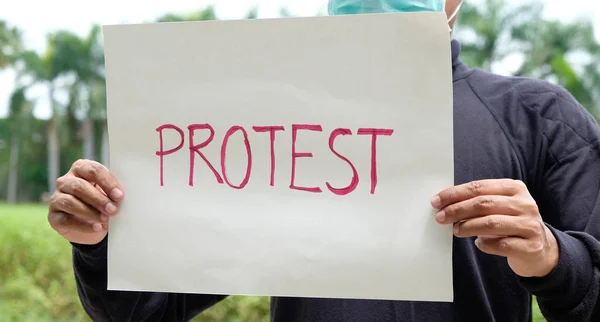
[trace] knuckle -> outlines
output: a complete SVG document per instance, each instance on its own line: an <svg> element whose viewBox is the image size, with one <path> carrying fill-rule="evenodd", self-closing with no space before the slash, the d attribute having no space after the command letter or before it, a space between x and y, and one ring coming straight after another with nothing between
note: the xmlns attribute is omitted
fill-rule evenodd
<svg viewBox="0 0 600 322"><path fill-rule="evenodd" d="M514 188L515 184L514 185L515 180L511 179L505 179L497 181L500 186L503 190L508 190L512 188Z"/></svg>
<svg viewBox="0 0 600 322"><path fill-rule="evenodd" d="M528 227L526 228L528 232L531 236L540 236L543 234L544 230L542 224L536 221L531 221L528 225Z"/></svg>
<svg viewBox="0 0 600 322"><path fill-rule="evenodd" d="M527 187L525 183L521 180L513 180L513 185L517 187L520 191L521 190L527 189Z"/></svg>
<svg viewBox="0 0 600 322"><path fill-rule="evenodd" d="M55 213L49 212L47 218L49 224L55 231L56 229L56 218L57 214Z"/></svg>
<svg viewBox="0 0 600 322"><path fill-rule="evenodd" d="M55 186L57 189L58 191L64 185L67 180L65 176L60 176L62 177L58 177L55 182Z"/></svg>
<svg viewBox="0 0 600 322"><path fill-rule="evenodd" d="M103 174L104 174L105 170L104 166L99 163L95 162L91 162L89 166L89 170L91 177L98 179L103 179L104 182L104 178L102 178Z"/></svg>
<svg viewBox="0 0 600 322"><path fill-rule="evenodd" d="M57 201L58 198L57 193L55 193L51 195L49 199L49 203L50 207L51 208L56 205Z"/></svg>
<svg viewBox="0 0 600 322"><path fill-rule="evenodd" d="M97 165L93 163L90 163L87 170L91 178L97 178L100 172Z"/></svg>
<svg viewBox="0 0 600 322"><path fill-rule="evenodd" d="M449 201L453 200L455 193L451 188L440 193L439 196L440 200L442 205L445 205L449 203Z"/></svg>
<svg viewBox="0 0 600 322"><path fill-rule="evenodd" d="M105 181L103 177L103 173L107 171L107 170L103 165L98 162L90 160L81 159L74 162L73 167L73 171L79 174L79 176L83 176L87 179L100 182Z"/></svg>
<svg viewBox="0 0 600 322"><path fill-rule="evenodd" d="M530 242L529 245L528 249L530 253L539 253L543 251L544 249L544 244L541 240L537 239L535 240Z"/></svg>
<svg viewBox="0 0 600 322"><path fill-rule="evenodd" d="M67 216L63 213L50 213L48 216L48 221L51 227L56 231L60 233L65 231L64 227L65 228L68 227L69 221Z"/></svg>
<svg viewBox="0 0 600 322"><path fill-rule="evenodd" d="M510 244L506 239L502 239L497 242L498 249L501 251L508 251L510 248Z"/></svg>
<svg viewBox="0 0 600 322"><path fill-rule="evenodd" d="M88 162L88 161L83 159L79 159L73 163L72 168L76 169L80 169L84 167L85 167Z"/></svg>
<svg viewBox="0 0 600 322"><path fill-rule="evenodd" d="M76 180L72 182L70 186L71 191L76 194L80 194L84 192L85 191L85 187L84 183L80 180Z"/></svg>
<svg viewBox="0 0 600 322"><path fill-rule="evenodd" d="M58 208L64 211L70 211L73 207L73 199L72 195L64 194L59 197L57 197L57 202L56 200L57 206Z"/></svg>
<svg viewBox="0 0 600 322"><path fill-rule="evenodd" d="M460 211L460 206L456 205L453 205L446 207L444 210L445 215L450 218L453 218L457 216L457 215Z"/></svg>
<svg viewBox="0 0 600 322"><path fill-rule="evenodd" d="M474 195L479 195L482 189L483 185L480 181L473 181L469 183L466 186L469 192Z"/></svg>
<svg viewBox="0 0 600 322"><path fill-rule="evenodd" d="M502 226L502 221L497 218L495 218L491 217L493 218L488 218L485 223L486 230L487 229L491 231L495 231L501 228Z"/></svg>
<svg viewBox="0 0 600 322"><path fill-rule="evenodd" d="M491 208L494 204L494 200L488 197L480 197L476 199L475 205L474 205L476 209L481 210Z"/></svg>
<svg viewBox="0 0 600 322"><path fill-rule="evenodd" d="M539 214L539 210L538 206L536 202L531 200L526 203L524 208L527 213L528 214L536 216Z"/></svg>
<svg viewBox="0 0 600 322"><path fill-rule="evenodd" d="M89 203L87 204L86 205L93 210L95 209L99 211L101 211L105 208L109 201L108 201L101 196L99 196L96 194L89 196Z"/></svg>

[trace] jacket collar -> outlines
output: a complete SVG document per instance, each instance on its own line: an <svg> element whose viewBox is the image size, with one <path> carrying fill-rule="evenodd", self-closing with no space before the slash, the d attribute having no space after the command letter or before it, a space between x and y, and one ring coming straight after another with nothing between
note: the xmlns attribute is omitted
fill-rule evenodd
<svg viewBox="0 0 600 322"><path fill-rule="evenodd" d="M467 65L462 62L459 57L461 52L461 45L457 40L453 39L451 42L452 65L453 77L453 81L456 81L466 77L470 74L470 70Z"/></svg>

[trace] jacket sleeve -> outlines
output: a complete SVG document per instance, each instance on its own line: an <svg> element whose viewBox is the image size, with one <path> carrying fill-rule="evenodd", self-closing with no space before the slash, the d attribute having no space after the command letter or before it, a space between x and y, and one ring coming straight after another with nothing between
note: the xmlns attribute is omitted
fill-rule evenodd
<svg viewBox="0 0 600 322"><path fill-rule="evenodd" d="M592 117L569 95L558 93L540 113L540 117L545 124L544 131L541 135L544 148L539 150L542 157L539 161L536 197L542 216L558 242L560 255L557 267L545 278L524 278L519 280L523 287L537 297L541 311L548 321L600 321L600 129Z"/></svg>
<svg viewBox="0 0 600 322"><path fill-rule="evenodd" d="M103 322L108 321L187 321L199 314L204 310L224 299L227 296L212 295L178 294L164 293L107 291L107 243L106 239L99 244L92 246L72 244L73 264L78 294L84 309L93 321Z"/></svg>

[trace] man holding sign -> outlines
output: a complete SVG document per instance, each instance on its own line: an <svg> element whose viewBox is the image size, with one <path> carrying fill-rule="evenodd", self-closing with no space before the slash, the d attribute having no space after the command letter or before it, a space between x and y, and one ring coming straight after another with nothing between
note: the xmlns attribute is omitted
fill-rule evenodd
<svg viewBox="0 0 600 322"><path fill-rule="evenodd" d="M535 295L546 318L551 321L599 321L600 314L600 130L591 116L563 89L542 81L503 77L468 68L459 59L460 45L452 40L452 76L454 95L454 172L456 185L431 196L430 207L435 215L425 220L453 230L452 278L454 290L453 303L429 301L436 294L404 293L389 296L426 299L422 301L405 301L277 296L272 298L272 316L274 321L441 321L530 321L531 294ZM115 174L96 162L84 160L76 162L68 173L57 181L57 191L51 199L48 219L52 227L72 243L74 265L80 297L87 312L95 321L185 321L224 299L226 295L203 295L190 292L128 292L107 290L107 247L108 223L118 219L122 204L136 191L126 190ZM331 14L347 14L388 12L445 11L452 29L461 0L431 1L420 0L374 1L330 0ZM185 134L181 128L169 125L180 140L165 148L161 131L161 149L156 154L161 157L160 187L167 185L162 168L163 156L183 146ZM361 134L361 129L333 130L328 136L331 153L352 164L332 147L336 135ZM200 141L190 145L191 157L200 156L208 163L206 156L198 152L204 147ZM212 139L215 131L207 125L189 125L189 138L193 139L195 129L210 129ZM217 181L224 181L226 161L222 161L222 173L211 167ZM218 246L207 242L193 247L211 249ZM371 194L376 194L373 176L368 184ZM265 128L253 128L257 133L274 134ZM340 194L351 192L333 189L327 184L333 194ZM272 171L266 182L276 185ZM352 283L358 285L372 282L358 279ZM245 134L248 154L248 165L251 159L248 140ZM153 238L160 241L165 238L158 232ZM149 267L140 267L140 275Z"/></svg>

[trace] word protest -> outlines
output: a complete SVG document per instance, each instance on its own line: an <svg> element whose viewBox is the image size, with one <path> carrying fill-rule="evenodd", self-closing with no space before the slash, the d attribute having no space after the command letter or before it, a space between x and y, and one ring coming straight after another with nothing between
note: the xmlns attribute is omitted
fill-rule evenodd
<svg viewBox="0 0 600 322"><path fill-rule="evenodd" d="M197 156L201 158L214 175L216 182L220 184L225 184L234 189L242 189L248 184L252 171L253 163L252 150L248 132L243 126L231 126L226 133L220 146L220 173L201 150L213 142L216 130L209 124L192 124L187 127L189 147L189 186L194 186L194 172ZM164 187L164 157L180 151L184 146L186 136L183 129L173 124L164 124L155 129L159 134L159 149L156 153L160 161L160 185ZM241 133L246 153L245 175L242 181L237 185L232 183L227 176L226 164L227 148L230 137L237 133ZM298 186L295 181L296 171L296 158L312 158L313 154L309 152L299 152L296 148L296 141L300 131L310 131L323 132L322 125L300 124L292 124L291 129L291 176L289 188L314 193L320 193L324 191L319 187L308 187ZM331 193L342 196L351 193L357 188L359 181L359 175L355 166L349 159L337 152L334 146L336 139L340 136L350 136L354 133L349 128L336 128L328 135L328 145L331 153L347 164L352 169L352 177L348 186L341 188L336 188L327 182L326 187ZM372 141L370 151L370 178L371 184L370 193L374 195L377 184L377 137L382 136L392 136L394 129L370 128L360 128L356 131L356 135L365 135L370 136ZM285 126L252 126L252 130L257 133L268 133L270 142L270 186L274 186L276 163L276 153L274 144L277 132L285 132ZM176 131L180 138L179 145L166 151L163 143L163 132L166 130ZM208 131L209 135L203 142L195 142L196 131Z"/></svg>
<svg viewBox="0 0 600 322"><path fill-rule="evenodd" d="M110 168L126 190L119 214L110 220L108 239L108 290L206 294L428 301L452 302L452 228L436 224L430 198L454 183L452 66L448 28L444 13L413 13L120 25L104 26Z"/></svg>

